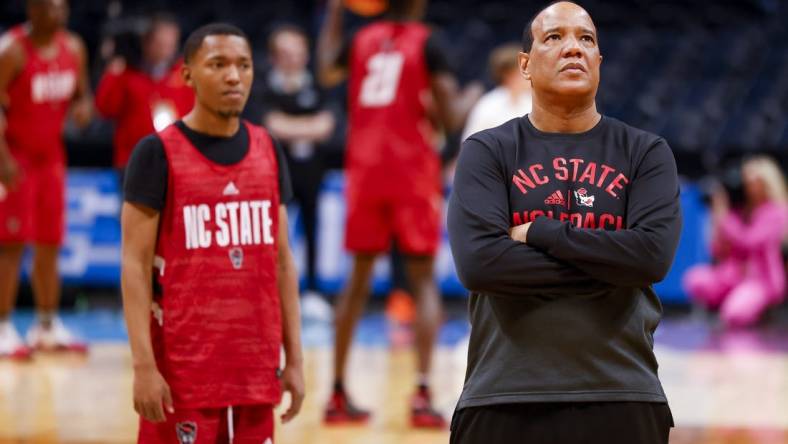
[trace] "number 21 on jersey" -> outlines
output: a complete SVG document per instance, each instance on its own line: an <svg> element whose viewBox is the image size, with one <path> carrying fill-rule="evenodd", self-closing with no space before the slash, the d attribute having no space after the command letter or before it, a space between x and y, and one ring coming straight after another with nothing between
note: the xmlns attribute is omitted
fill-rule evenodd
<svg viewBox="0 0 788 444"><path fill-rule="evenodd" d="M381 107L389 105L395 99L401 75L404 59L403 55L398 52L380 52L371 57L368 61L367 66L367 73L362 82L360 94L360 102L362 106L369 107Z"/></svg>

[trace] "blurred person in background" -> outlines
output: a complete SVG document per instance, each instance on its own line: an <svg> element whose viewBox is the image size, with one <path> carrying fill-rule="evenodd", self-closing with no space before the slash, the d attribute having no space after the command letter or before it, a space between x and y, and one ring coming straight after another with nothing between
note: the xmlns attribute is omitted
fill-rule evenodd
<svg viewBox="0 0 788 444"><path fill-rule="evenodd" d="M92 101L86 69L87 55L81 38L65 29L68 15L67 0L27 0L27 22L11 29L0 38L0 135L0 357L28 358L32 349L61 349L85 351L85 344L76 339L56 315L60 297L60 281L57 261L65 229L65 200L66 154L62 133L68 113L80 128L88 125L92 112ZM27 334L25 346L9 319L16 300L22 256L26 244L33 244L33 264L31 281L36 301L37 320Z"/></svg>
<svg viewBox="0 0 788 444"><path fill-rule="evenodd" d="M121 42L116 37L114 54L96 90L96 106L101 115L115 122L114 145L114 165L120 172L124 169L134 147L144 136L156 130L161 130L189 112L194 104L193 91L182 81L181 72L183 64L178 52L180 41L180 29L176 19L168 14L158 14L151 17L142 35L132 35L125 38L141 40L139 47L133 42ZM139 49L142 54L135 54Z"/></svg>
<svg viewBox="0 0 788 444"><path fill-rule="evenodd" d="M520 72L517 59L521 46L515 42L495 48L489 58L489 68L494 81L497 86L483 96L473 108L470 113L462 135L462 140L467 139L470 135L482 130L498 126L513 118L521 117L531 111L531 85Z"/></svg>
<svg viewBox="0 0 788 444"><path fill-rule="evenodd" d="M323 319L331 319L331 309L318 293L316 270L316 242L318 197L325 170L321 147L332 135L336 126L333 113L328 110L324 92L308 68L309 58L309 40L307 34L299 27L292 25L281 25L269 35L268 46L271 68L263 77L264 89L262 94L263 124L273 136L282 143L292 177L296 179L293 183L294 198L298 204L305 234L307 251L306 260L306 281L302 298L302 308L304 313Z"/></svg>
<svg viewBox="0 0 788 444"><path fill-rule="evenodd" d="M347 209L345 246L353 255L352 272L335 309L334 386L325 414L326 423L365 422L370 413L354 406L345 390L344 381L347 360L355 327L368 299L373 268L377 256L388 251L394 239L405 258L405 267L417 308L415 327L418 374L416 391L411 401L411 424L416 427L443 428L446 422L433 407L428 385L433 346L442 320L442 302L433 278L433 265L440 238L442 201L441 162L433 141L435 133L427 111L432 107L446 132L459 132L471 107L482 94L481 85L473 85L461 91L443 49L434 33L421 22L426 6L425 0L391 0L383 18L359 29L352 38L343 38L342 1L331 0L318 45L319 78L324 85L332 86L348 77L349 130L346 159L346 195Z"/></svg>
<svg viewBox="0 0 788 444"><path fill-rule="evenodd" d="M759 320L766 309L779 303L784 299L786 284L785 270L781 250L788 225L788 195L784 177L777 164L767 156L756 156L744 161L741 170L743 190L743 203L739 206L732 206L729 194L722 186L718 187L711 200L712 229L711 250L715 263L698 265L687 271L683 279L683 287L694 301L709 309L719 309L721 319L729 327L741 327L753 325Z"/></svg>

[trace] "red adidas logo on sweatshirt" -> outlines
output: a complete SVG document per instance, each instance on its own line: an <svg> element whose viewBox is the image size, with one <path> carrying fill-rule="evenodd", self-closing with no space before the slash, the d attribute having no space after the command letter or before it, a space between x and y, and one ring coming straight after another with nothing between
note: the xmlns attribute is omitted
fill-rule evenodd
<svg viewBox="0 0 788 444"><path fill-rule="evenodd" d="M559 189L550 195L544 202L547 205L556 205L565 206L565 200L563 195Z"/></svg>

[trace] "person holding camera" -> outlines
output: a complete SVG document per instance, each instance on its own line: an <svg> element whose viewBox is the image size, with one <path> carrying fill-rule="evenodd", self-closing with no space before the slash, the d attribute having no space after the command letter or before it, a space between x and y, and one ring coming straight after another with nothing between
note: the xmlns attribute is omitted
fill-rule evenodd
<svg viewBox="0 0 788 444"><path fill-rule="evenodd" d="M134 147L145 135L164 128L189 112L194 104L193 92L184 83L181 76L182 61L177 55L180 39L180 28L175 18L164 14L153 16L141 38L141 45L128 44L132 51L123 51L123 45L116 41L115 53L100 82L96 92L96 106L103 117L113 120L116 124L114 139L114 166L120 170L124 169ZM142 54L125 54L140 49Z"/></svg>
<svg viewBox="0 0 788 444"><path fill-rule="evenodd" d="M733 206L728 192L720 185L711 198L712 230L711 252L715 263L697 265L686 272L683 281L684 289L691 299L708 309L719 309L721 318L726 325L732 327L743 327L755 324L767 308L781 302L785 296L786 281L781 249L788 225L788 195L784 178L777 164L767 156L757 156L744 161L741 171L743 188L743 203Z"/></svg>

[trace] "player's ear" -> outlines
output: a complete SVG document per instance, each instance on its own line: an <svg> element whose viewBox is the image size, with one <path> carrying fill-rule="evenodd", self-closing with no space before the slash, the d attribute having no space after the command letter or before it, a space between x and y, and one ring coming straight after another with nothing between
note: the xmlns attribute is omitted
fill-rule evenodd
<svg viewBox="0 0 788 444"><path fill-rule="evenodd" d="M529 54L521 51L518 55L518 63L521 74L528 80L531 80L531 75L529 69L529 64L530 58Z"/></svg>
<svg viewBox="0 0 788 444"><path fill-rule="evenodd" d="M181 75L184 82L187 86L192 87L193 87L193 82L191 78L191 70L187 63L184 63L181 68Z"/></svg>

